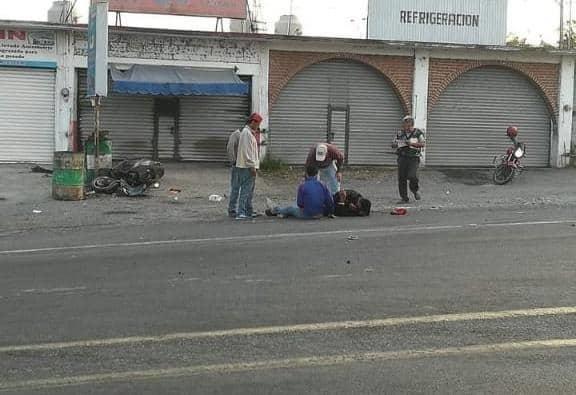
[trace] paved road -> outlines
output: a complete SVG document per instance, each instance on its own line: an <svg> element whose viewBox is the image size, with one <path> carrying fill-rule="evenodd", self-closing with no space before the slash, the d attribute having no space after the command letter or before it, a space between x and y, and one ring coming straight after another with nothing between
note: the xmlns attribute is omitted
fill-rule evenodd
<svg viewBox="0 0 576 395"><path fill-rule="evenodd" d="M301 222L261 218L253 223L221 222L202 225L166 224L156 227L100 227L69 229L50 229L0 235L0 393L29 394L176 394L427 393L575 393L576 299L574 256L576 229L576 210L548 209L535 211L481 211L421 212L402 218L383 215L362 219Z"/></svg>

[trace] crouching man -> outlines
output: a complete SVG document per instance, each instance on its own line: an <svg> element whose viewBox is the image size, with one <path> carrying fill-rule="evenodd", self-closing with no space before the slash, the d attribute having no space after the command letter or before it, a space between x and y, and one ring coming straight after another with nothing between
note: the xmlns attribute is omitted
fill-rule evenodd
<svg viewBox="0 0 576 395"><path fill-rule="evenodd" d="M266 210L267 216L294 217L300 219L318 219L322 217L332 215L334 210L334 204L332 196L325 185L317 179L318 169L316 166L310 165L306 167L306 180L299 186L296 205L284 207L274 207Z"/></svg>

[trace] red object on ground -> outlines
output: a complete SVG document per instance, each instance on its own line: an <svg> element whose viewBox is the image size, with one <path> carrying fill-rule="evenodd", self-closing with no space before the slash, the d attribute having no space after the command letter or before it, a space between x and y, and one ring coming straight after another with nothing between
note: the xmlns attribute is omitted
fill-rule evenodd
<svg viewBox="0 0 576 395"><path fill-rule="evenodd" d="M391 215L393 215L402 216L407 215L407 210L404 208L394 208L391 213Z"/></svg>

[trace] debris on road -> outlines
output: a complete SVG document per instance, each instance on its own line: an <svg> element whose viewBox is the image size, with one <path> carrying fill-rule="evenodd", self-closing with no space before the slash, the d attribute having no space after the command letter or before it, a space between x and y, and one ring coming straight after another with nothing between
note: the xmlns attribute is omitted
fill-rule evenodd
<svg viewBox="0 0 576 395"><path fill-rule="evenodd" d="M359 240L359 237L355 235L350 235L348 238L348 240L352 241Z"/></svg>
<svg viewBox="0 0 576 395"><path fill-rule="evenodd" d="M209 201L214 202L220 202L224 200L224 197L220 195L214 194L213 194L209 196Z"/></svg>
<svg viewBox="0 0 576 395"><path fill-rule="evenodd" d="M49 169L47 169L38 165L36 165L30 169L32 173L53 174L53 170Z"/></svg>
<svg viewBox="0 0 576 395"><path fill-rule="evenodd" d="M394 208L391 212L390 214L393 215L398 216L402 216L407 215L407 209L405 208Z"/></svg>
<svg viewBox="0 0 576 395"><path fill-rule="evenodd" d="M42 210L34 209L33 212L33 214L42 214L43 212Z"/></svg>

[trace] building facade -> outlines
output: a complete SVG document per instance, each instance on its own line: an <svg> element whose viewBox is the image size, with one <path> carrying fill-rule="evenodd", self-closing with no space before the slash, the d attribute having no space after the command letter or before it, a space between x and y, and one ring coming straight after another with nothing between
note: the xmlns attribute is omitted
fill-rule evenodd
<svg viewBox="0 0 576 395"><path fill-rule="evenodd" d="M363 40L173 31L113 27L110 31L109 60L112 69L123 72L137 65L161 71L165 68L192 70L228 70L248 85L248 93L242 95L130 93L112 91L103 103L102 128L110 133L116 158L155 157L164 160L225 162L225 143L230 132L241 126L249 112L257 111L264 114L267 142L263 148L268 155L291 164L303 163L309 146L321 141L333 142L343 150L350 165L392 165L396 159L389 145L404 115L413 113L418 127L425 131L428 143L423 162L429 166L485 167L509 145L504 131L508 125L518 125L521 138L528 146L527 165L535 167L562 167L568 164L572 146L576 54L565 51L448 45L431 45ZM54 150L77 149L94 128L94 114L86 92L85 76L87 48L85 26L65 26L36 23L0 22L0 107L0 162L49 162ZM112 72L110 86L115 83Z"/></svg>

